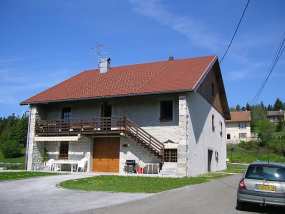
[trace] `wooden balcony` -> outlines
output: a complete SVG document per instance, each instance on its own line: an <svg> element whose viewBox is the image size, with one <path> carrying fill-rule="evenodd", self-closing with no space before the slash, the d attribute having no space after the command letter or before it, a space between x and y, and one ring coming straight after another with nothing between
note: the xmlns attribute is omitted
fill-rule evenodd
<svg viewBox="0 0 285 214"><path fill-rule="evenodd" d="M125 131L125 117L101 117L99 118L70 119L52 120L40 120L36 121L35 131L37 136L75 136L79 134L82 135L86 135L119 134Z"/></svg>
<svg viewBox="0 0 285 214"><path fill-rule="evenodd" d="M50 120L37 120L35 126L36 136L77 136L78 134L83 135L117 135L122 134L135 143L145 148L150 154L154 154L159 160L163 165L164 159L164 144L159 141L128 118L120 116L121 117L109 117L74 119Z"/></svg>

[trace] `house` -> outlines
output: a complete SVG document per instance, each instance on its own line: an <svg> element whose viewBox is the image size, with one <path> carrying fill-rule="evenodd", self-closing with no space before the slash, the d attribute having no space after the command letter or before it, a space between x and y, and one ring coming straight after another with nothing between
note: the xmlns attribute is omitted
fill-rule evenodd
<svg viewBox="0 0 285 214"><path fill-rule="evenodd" d="M239 143L241 140L246 141L251 138L251 125L250 127L251 119L251 111L239 111L237 112L230 112L231 118L230 120L226 120L226 127L227 143Z"/></svg>
<svg viewBox="0 0 285 214"><path fill-rule="evenodd" d="M267 117L272 123L277 124L278 124L280 120L284 121L285 117L285 112L281 110L279 111L267 111Z"/></svg>
<svg viewBox="0 0 285 214"><path fill-rule="evenodd" d="M171 57L165 61L115 67L110 67L110 58L102 59L100 69L86 70L20 103L20 105L29 105L30 111L27 156L27 170L43 169L42 159L43 151L47 151L48 159L63 160L79 160L87 157L87 171L94 172L112 172L125 173L127 161L135 161L142 168L143 173L162 173L170 162L174 168L175 175L186 176L193 176L211 171L222 170L226 168L226 152L225 119L230 119L230 114L220 68L217 56L201 57L175 60Z"/></svg>

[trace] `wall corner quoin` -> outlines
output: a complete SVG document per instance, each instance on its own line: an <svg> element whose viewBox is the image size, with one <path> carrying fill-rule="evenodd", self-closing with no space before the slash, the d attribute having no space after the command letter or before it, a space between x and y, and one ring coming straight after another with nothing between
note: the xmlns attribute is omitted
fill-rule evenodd
<svg viewBox="0 0 285 214"><path fill-rule="evenodd" d="M26 162L27 170L32 170L33 158L34 139L35 135L35 128L36 116L37 110L35 106L30 106L29 120L28 125L27 141L26 156Z"/></svg>

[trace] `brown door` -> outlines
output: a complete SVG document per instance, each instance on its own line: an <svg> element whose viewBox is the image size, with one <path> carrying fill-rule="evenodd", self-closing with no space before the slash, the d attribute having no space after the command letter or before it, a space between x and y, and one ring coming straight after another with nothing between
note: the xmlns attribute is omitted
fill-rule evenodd
<svg viewBox="0 0 285 214"><path fill-rule="evenodd" d="M114 138L107 137L103 138L95 138L94 140L93 153L93 167L92 171L97 172L119 172L119 162L120 142L120 138Z"/></svg>

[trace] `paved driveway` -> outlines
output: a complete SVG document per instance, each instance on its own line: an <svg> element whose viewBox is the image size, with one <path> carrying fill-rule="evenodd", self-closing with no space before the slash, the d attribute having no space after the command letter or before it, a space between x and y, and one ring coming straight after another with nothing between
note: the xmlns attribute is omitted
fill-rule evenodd
<svg viewBox="0 0 285 214"><path fill-rule="evenodd" d="M36 213L69 213L99 208L107 206L111 206L127 202L135 201L141 199L151 196L153 194L136 194L120 193L98 192L70 190L59 188L55 185L65 180L83 178L91 175L83 173L81 174L59 175L33 178L0 182L0 214L21 213L25 213L29 214Z"/></svg>

